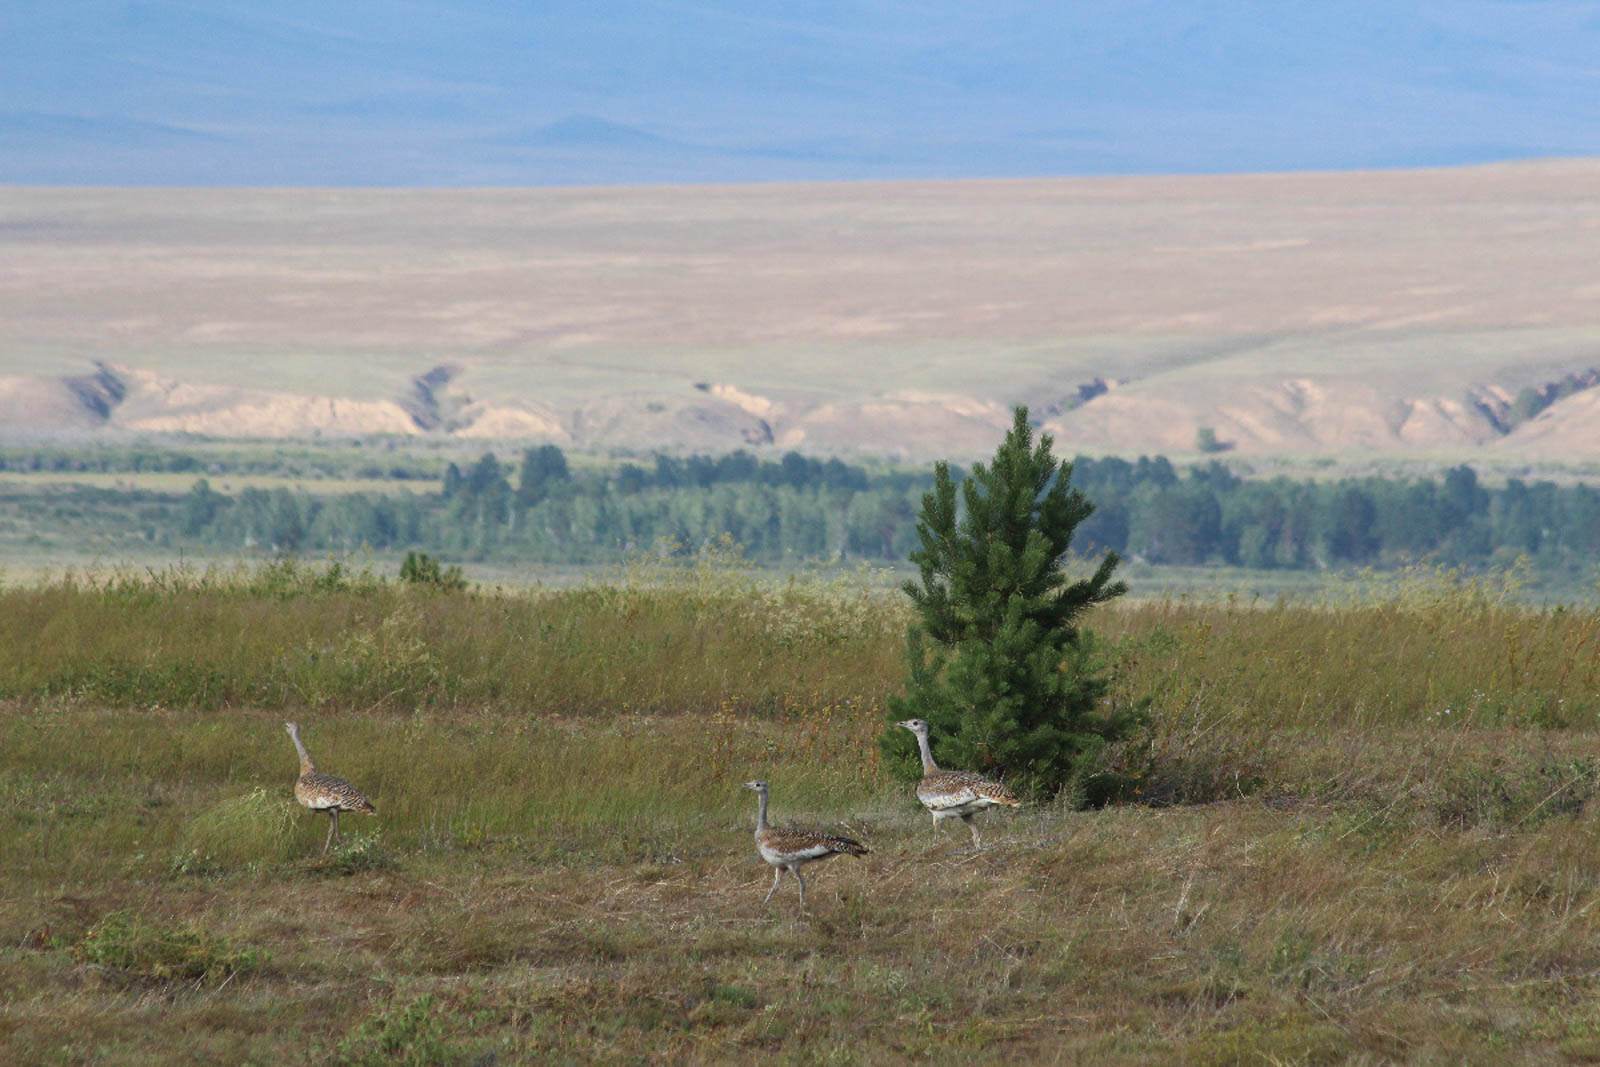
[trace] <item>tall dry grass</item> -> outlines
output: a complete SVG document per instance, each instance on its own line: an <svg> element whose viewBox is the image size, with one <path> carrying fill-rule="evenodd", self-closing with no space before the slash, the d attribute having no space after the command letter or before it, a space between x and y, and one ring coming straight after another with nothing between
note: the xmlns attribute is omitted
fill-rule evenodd
<svg viewBox="0 0 1600 1067"><path fill-rule="evenodd" d="M1117 646L1114 655L1122 695L1149 694L1171 715L1191 709L1256 722L1267 728L1478 725L1595 726L1600 710L1600 613L1563 607L1532 608L1516 603L1505 586L1446 573L1415 572L1358 586L1342 596L1316 602L1227 600L1199 602L1169 599L1122 606L1097 616L1093 624Z"/></svg>
<svg viewBox="0 0 1600 1067"><path fill-rule="evenodd" d="M796 705L882 703L904 681L903 632L912 617L899 597L864 583L772 584L722 560L624 571L613 580L560 590L440 592L339 569L283 563L253 569L64 575L39 584L0 588L0 698L73 700L130 706L500 710L544 714L783 710ZM1499 588L1436 575L1365 587L1358 595L1318 602L1167 599L1110 606L1089 622L1103 638L1118 701L1152 700L1158 717L1221 716L1270 728L1520 724L1588 727L1600 712L1600 616L1591 611L1518 606Z"/></svg>
<svg viewBox="0 0 1600 1067"><path fill-rule="evenodd" d="M130 706L409 709L420 708L489 708L538 714L673 712L725 708L773 713L797 702L882 700L898 681L902 609L866 585L770 585L716 564L621 574L615 581L553 591L443 591L290 562L255 569L66 575L40 584L0 589L0 697L28 700L59 698Z"/></svg>

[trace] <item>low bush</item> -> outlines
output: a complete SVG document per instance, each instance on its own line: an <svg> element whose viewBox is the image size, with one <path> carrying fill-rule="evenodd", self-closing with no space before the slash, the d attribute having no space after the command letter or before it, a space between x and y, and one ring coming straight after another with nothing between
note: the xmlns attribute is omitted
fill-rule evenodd
<svg viewBox="0 0 1600 1067"><path fill-rule="evenodd" d="M237 865L281 861L291 858L298 847L297 816L301 811L286 786L276 789L258 787L248 793L223 800L209 806L191 819L181 841L183 850L174 864L175 873L204 873L207 868L220 869Z"/></svg>
<svg viewBox="0 0 1600 1067"><path fill-rule="evenodd" d="M383 1067L396 1064L423 1067L454 1062L460 1055L452 1055L452 1047L448 1039L454 1022L435 994L417 996L402 1005L391 1005L375 1012L359 1024L339 1045L335 1061L343 1067Z"/></svg>
<svg viewBox="0 0 1600 1067"><path fill-rule="evenodd" d="M166 925L146 918L131 910L119 910L105 916L89 930L76 949L82 962L107 969L127 979L150 982L219 980L256 970L266 962L265 954L189 925Z"/></svg>

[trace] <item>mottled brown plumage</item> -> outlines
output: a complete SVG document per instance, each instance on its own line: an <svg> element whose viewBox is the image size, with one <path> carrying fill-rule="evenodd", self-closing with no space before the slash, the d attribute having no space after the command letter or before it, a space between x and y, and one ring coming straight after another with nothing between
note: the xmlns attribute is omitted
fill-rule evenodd
<svg viewBox="0 0 1600 1067"><path fill-rule="evenodd" d="M1021 802L1008 787L974 772L943 770L937 766L931 753L928 724L924 720L912 719L896 724L911 731L917 738L925 775L916 789L918 798L931 813L935 834L941 820L960 817L972 833L974 848L981 848L981 839L973 816L994 806L1020 806Z"/></svg>
<svg viewBox="0 0 1600 1067"><path fill-rule="evenodd" d="M779 884L784 870L792 871L799 884L800 902L804 905L805 883L799 868L807 863L818 862L843 854L861 856L871 851L853 839L808 829L772 827L767 822L769 783L757 780L744 783L745 788L753 789L758 795L758 812L755 840L758 852L763 860L775 868L774 881L763 903L769 901Z"/></svg>
<svg viewBox="0 0 1600 1067"><path fill-rule="evenodd" d="M338 818L340 811L375 814L375 809L371 802L347 780L316 770L301 738L299 724L290 722L285 727L299 754L301 773L295 784L295 795L298 802L314 812L326 812L330 818L330 830L322 852L326 853L334 842L339 839Z"/></svg>

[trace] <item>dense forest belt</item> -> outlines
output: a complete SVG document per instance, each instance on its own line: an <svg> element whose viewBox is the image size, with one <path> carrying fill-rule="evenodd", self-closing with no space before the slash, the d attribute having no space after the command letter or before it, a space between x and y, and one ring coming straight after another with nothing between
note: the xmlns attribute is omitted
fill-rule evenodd
<svg viewBox="0 0 1600 1067"><path fill-rule="evenodd" d="M487 453L464 467L438 456L386 456L371 449L296 453L274 460L251 453L0 449L0 550L47 555L54 549L105 554L400 552L414 548L458 560L587 565L616 563L663 543L694 547L730 537L749 559L770 566L832 560L902 562L917 545L916 522L922 496L933 484L929 468L856 466L789 453L778 462L748 452L612 461L588 457L571 467L559 447L541 445L509 463ZM1108 549L1156 565L1224 564L1286 573L1425 562L1484 569L1525 561L1567 589L1587 587L1600 549L1600 489L1513 478L1490 488L1466 465L1430 477L1248 478L1216 459L1181 469L1163 458L1076 457L1071 480L1097 507L1075 534L1074 549L1087 553Z"/></svg>
<svg viewBox="0 0 1600 1067"><path fill-rule="evenodd" d="M822 707L882 710L904 680L904 634L911 615L900 595L849 584L766 583L740 570L707 565L553 591L445 590L289 561L248 570L124 572L0 588L0 698L183 708L471 709L529 716L716 712L803 717ZM1113 680L1112 701L1148 704L1151 721L1169 732L1264 731L1286 726L1358 728L1374 724L1593 727L1600 708L1600 617L1583 611L1513 607L1485 586L1436 578L1372 587L1366 598L1340 603L1158 601L1111 605L1092 614L1089 625Z"/></svg>

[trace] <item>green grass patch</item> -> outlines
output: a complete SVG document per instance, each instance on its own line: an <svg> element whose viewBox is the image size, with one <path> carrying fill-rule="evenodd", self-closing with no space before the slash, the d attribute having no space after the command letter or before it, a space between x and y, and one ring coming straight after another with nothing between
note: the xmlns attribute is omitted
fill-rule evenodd
<svg viewBox="0 0 1600 1067"><path fill-rule="evenodd" d="M89 930L75 949L77 958L126 980L152 983L219 981L262 968L267 958L263 952L187 924L166 925L129 910L119 910L104 917Z"/></svg>
<svg viewBox="0 0 1600 1067"><path fill-rule="evenodd" d="M282 861L291 857L297 849L296 814L301 810L283 790L257 786L248 793L222 800L210 805L190 819L181 839L181 851L174 861L174 869L180 873L200 873L253 863Z"/></svg>

